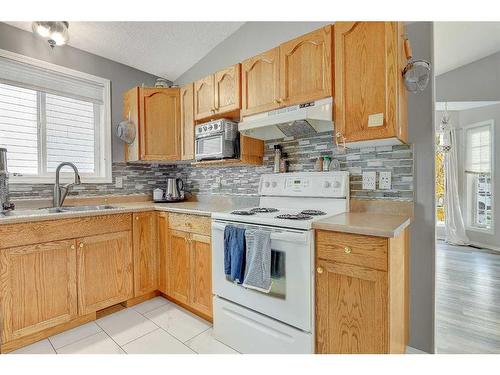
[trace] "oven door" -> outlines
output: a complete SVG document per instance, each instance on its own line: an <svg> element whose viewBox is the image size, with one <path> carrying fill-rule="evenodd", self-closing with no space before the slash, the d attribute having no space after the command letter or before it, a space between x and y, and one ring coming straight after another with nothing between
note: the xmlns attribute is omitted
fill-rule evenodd
<svg viewBox="0 0 500 375"><path fill-rule="evenodd" d="M200 160L213 159L223 158L223 146L224 148L223 135L221 134L215 134L217 135L196 139L195 146L195 156L196 160Z"/></svg>
<svg viewBox="0 0 500 375"><path fill-rule="evenodd" d="M308 332L312 332L313 260L313 231L304 231L227 222L216 220L212 222L212 268L213 290L215 295L271 317L280 321ZM234 225L245 228L271 230L272 263L271 267L272 285L270 293L266 293L246 288L227 279L224 272L224 230L226 225Z"/></svg>

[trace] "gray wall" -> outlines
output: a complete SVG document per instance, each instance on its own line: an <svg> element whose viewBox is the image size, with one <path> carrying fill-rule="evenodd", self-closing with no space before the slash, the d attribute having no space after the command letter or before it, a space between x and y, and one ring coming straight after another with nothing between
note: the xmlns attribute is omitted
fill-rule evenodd
<svg viewBox="0 0 500 375"><path fill-rule="evenodd" d="M411 225L410 271L410 346L430 353L434 352L435 270L435 214L434 209L435 203L434 174L434 96L434 82L431 81L425 91L417 94L408 93L409 139L414 148L414 200L415 206L414 219ZM413 50L413 55L420 59L424 59L433 62L433 26L431 22L416 22L407 25L407 31Z"/></svg>
<svg viewBox="0 0 500 375"><path fill-rule="evenodd" d="M153 85L156 77L152 75L130 67L69 46L50 48L46 42L36 37L31 33L0 22L0 49L6 50L73 69L108 79L111 81L112 128L122 119L122 110L123 106L122 93L130 88L144 83L148 86ZM113 133L112 152L114 162L124 160L124 150L123 143Z"/></svg>
<svg viewBox="0 0 500 375"><path fill-rule="evenodd" d="M212 50L196 64L178 78L174 84L182 85L204 77L218 70L234 64L238 63L247 58L273 48L286 41L324 26L333 22L246 22L243 26Z"/></svg>
<svg viewBox="0 0 500 375"><path fill-rule="evenodd" d="M497 88L500 87L500 52L499 52L453 70L436 77L436 101L440 102L447 101L496 101L500 100L500 90Z"/></svg>

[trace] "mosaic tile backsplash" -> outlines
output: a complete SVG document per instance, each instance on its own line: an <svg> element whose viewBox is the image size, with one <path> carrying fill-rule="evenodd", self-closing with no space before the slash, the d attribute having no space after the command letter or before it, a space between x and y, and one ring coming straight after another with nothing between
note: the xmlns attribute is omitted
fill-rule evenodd
<svg viewBox="0 0 500 375"><path fill-rule="evenodd" d="M71 194L93 195L108 194L118 194L149 193L157 187L163 188L166 176L180 176L185 182L185 189L193 193L206 194L257 195L259 176L264 173L272 173L274 146L277 142L283 146L283 152L287 153L291 172L302 171L313 171L316 158L328 155L340 161L340 169L350 171L351 197L369 199L413 200L413 154L411 145L384 146L356 149L348 149L344 152L338 152L334 149L332 132L324 132L308 138L298 139L288 139L266 142L263 166L237 166L218 168L198 167L187 164L169 165L113 163L113 183L118 175L123 177L123 188L116 188L114 184L84 184L76 187ZM362 191L361 181L361 171L392 171L392 190ZM12 184L10 188L12 198L43 197L52 197L52 185L28 185Z"/></svg>

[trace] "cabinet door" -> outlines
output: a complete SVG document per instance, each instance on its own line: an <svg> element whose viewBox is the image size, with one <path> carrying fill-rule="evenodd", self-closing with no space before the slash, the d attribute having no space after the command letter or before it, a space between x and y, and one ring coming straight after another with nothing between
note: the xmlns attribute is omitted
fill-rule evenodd
<svg viewBox="0 0 500 375"><path fill-rule="evenodd" d="M215 105L214 78L214 74L194 82L194 116L196 120L204 119L214 115L216 111L215 109Z"/></svg>
<svg viewBox="0 0 500 375"><path fill-rule="evenodd" d="M215 86L215 99L214 103L216 112L217 114L238 110L241 108L241 84L240 80L241 72L241 68L240 63L219 71L214 74Z"/></svg>
<svg viewBox="0 0 500 375"><path fill-rule="evenodd" d="M400 58L398 38L403 39L398 34L398 24L394 22L337 22L334 27L335 51L335 122L336 130L341 132L348 142L378 139L401 136L398 130L398 95L403 94L398 91L398 84L401 80L401 71L398 65L398 58Z"/></svg>
<svg viewBox="0 0 500 375"><path fill-rule="evenodd" d="M285 43L280 46L280 83L281 93L280 98L281 104L286 106L299 103L312 101L327 97L332 96L332 66L333 62L332 53L332 26L328 26L312 32Z"/></svg>
<svg viewBox="0 0 500 375"><path fill-rule="evenodd" d="M170 230L169 233L169 272L168 276L169 282L169 290L170 296L182 303L189 304L190 284L191 272L190 235L189 233L175 230Z"/></svg>
<svg viewBox="0 0 500 375"><path fill-rule="evenodd" d="M123 104L122 119L126 119L132 121L134 125L136 133L139 134L139 105L138 107L139 99L139 87L134 87L123 93ZM125 151L125 161L139 161L139 138L137 135L132 144L124 143Z"/></svg>
<svg viewBox="0 0 500 375"><path fill-rule="evenodd" d="M241 65L242 73L242 116L267 111L280 107L279 100L280 96L279 87L279 46L273 49L243 61Z"/></svg>
<svg viewBox="0 0 500 375"><path fill-rule="evenodd" d="M192 83L185 86L181 87L180 91L181 109L181 160L190 160L194 159L194 89L194 85Z"/></svg>
<svg viewBox="0 0 500 375"><path fill-rule="evenodd" d="M67 322L77 317L76 260L75 240L65 240L12 248L0 250L0 313L2 323L1 336L2 342L10 341Z"/></svg>
<svg viewBox="0 0 500 375"><path fill-rule="evenodd" d="M155 212L145 212L143 213L135 213L133 216L133 243L134 265L134 296L138 297L158 289L158 260L157 225L156 221L157 217Z"/></svg>
<svg viewBox="0 0 500 375"><path fill-rule="evenodd" d="M387 277L385 272L353 265L322 261L318 261L316 277L316 349L317 353L353 354L374 353L387 353L388 349L387 322Z"/></svg>
<svg viewBox="0 0 500 375"><path fill-rule="evenodd" d="M112 233L82 238L77 241L77 256L78 304L79 314L83 315L100 310L126 300L133 298L133 275L132 236L130 230L121 232Z"/></svg>
<svg viewBox="0 0 500 375"><path fill-rule="evenodd" d="M191 299L190 304L193 308L210 317L212 317L212 286L211 263L211 238L208 236L192 234L190 244L191 242Z"/></svg>
<svg viewBox="0 0 500 375"><path fill-rule="evenodd" d="M170 271L169 268L169 245L168 230L169 232L168 223L168 212L160 212L157 214L158 236L159 260L159 289L162 293L169 294L169 283L168 276Z"/></svg>
<svg viewBox="0 0 500 375"><path fill-rule="evenodd" d="M140 88L140 160L180 160L180 100L179 89L149 88Z"/></svg>

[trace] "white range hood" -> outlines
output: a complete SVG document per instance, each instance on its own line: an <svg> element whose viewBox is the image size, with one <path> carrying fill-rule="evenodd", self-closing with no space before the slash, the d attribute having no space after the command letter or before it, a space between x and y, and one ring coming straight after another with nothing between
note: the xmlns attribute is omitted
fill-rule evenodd
<svg viewBox="0 0 500 375"><path fill-rule="evenodd" d="M330 97L312 102L287 107L246 117L239 123L238 130L243 134L253 138L264 140L277 139L291 136L294 137L301 137L315 134L319 132L329 131L333 131L333 99Z"/></svg>

